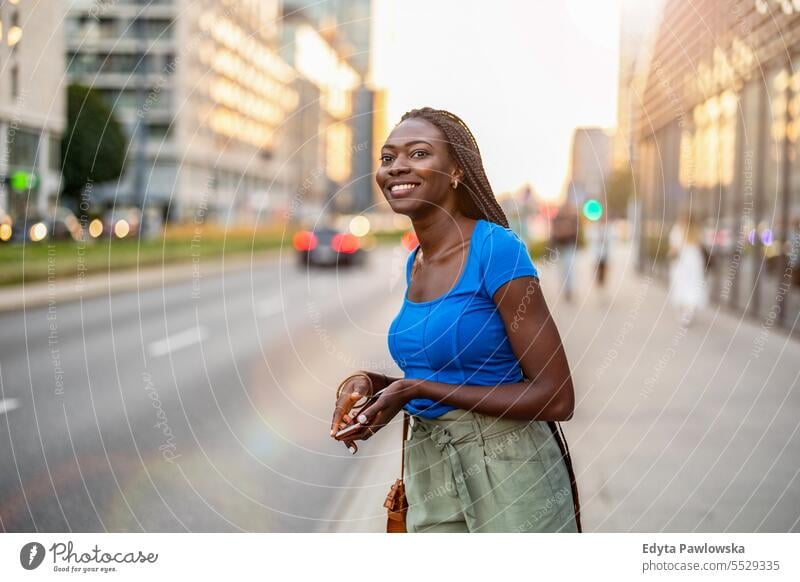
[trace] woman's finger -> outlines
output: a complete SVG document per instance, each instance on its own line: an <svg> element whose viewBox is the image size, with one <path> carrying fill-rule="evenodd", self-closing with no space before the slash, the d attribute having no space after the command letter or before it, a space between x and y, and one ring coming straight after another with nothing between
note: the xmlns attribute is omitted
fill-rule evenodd
<svg viewBox="0 0 800 582"><path fill-rule="evenodd" d="M351 435L348 435L348 438L363 440L367 440L381 429L384 425L383 421L384 415L382 409L374 413L369 423L358 422L364 427Z"/></svg>
<svg viewBox="0 0 800 582"><path fill-rule="evenodd" d="M353 433L347 435L348 439L352 439L354 441L360 440L364 441L369 439L374 433L376 429L369 427L364 427Z"/></svg>
<svg viewBox="0 0 800 582"><path fill-rule="evenodd" d="M341 426L343 417L346 412L343 405L339 401L335 406L331 424L331 436L332 436L341 429L339 427Z"/></svg>
<svg viewBox="0 0 800 582"><path fill-rule="evenodd" d="M379 424L378 418L383 416L382 415L384 403L379 400L371 405L361 410L356 417L356 421L364 425L374 425Z"/></svg>
<svg viewBox="0 0 800 582"><path fill-rule="evenodd" d="M358 391L347 393L343 391L335 406L331 426L331 437L337 432L344 421L344 417L349 413L353 406L363 396ZM346 424L350 424L348 420Z"/></svg>

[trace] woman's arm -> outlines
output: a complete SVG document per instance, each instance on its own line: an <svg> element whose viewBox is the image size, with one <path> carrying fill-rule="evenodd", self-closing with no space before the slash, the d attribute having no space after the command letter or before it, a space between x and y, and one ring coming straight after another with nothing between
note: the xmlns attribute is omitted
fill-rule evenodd
<svg viewBox="0 0 800 582"><path fill-rule="evenodd" d="M518 383L499 385L495 387L445 384L427 381L417 381L410 389L413 398L427 398L490 416L532 420L570 420L574 407L574 391L568 363L558 331L547 306L537 279L533 277L521 277L510 281L498 289L493 299L503 320L512 349L519 360L525 379Z"/></svg>

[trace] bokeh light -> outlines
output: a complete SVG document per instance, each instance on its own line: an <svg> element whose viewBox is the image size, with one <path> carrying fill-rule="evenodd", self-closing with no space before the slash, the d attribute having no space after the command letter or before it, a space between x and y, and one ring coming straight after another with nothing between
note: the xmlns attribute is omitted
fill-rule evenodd
<svg viewBox="0 0 800 582"><path fill-rule="evenodd" d="M602 216L603 212L603 206L598 200L594 199L587 199L583 206L583 213L586 218L591 221L595 221L599 220Z"/></svg>
<svg viewBox="0 0 800 582"><path fill-rule="evenodd" d="M352 234L358 237L362 237L369 233L370 229L370 224L369 220L366 216L360 215L354 217L350 222L349 229Z"/></svg>

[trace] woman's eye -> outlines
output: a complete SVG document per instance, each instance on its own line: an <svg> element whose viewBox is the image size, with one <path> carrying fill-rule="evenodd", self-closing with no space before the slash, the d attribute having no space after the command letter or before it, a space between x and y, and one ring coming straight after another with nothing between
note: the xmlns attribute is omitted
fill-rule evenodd
<svg viewBox="0 0 800 582"><path fill-rule="evenodd" d="M417 157L419 158L427 156L427 152L426 152L422 150L417 150L411 154L411 157Z"/></svg>
<svg viewBox="0 0 800 582"><path fill-rule="evenodd" d="M386 164L391 162L391 156L386 155L382 155L380 159L382 164L383 163Z"/></svg>

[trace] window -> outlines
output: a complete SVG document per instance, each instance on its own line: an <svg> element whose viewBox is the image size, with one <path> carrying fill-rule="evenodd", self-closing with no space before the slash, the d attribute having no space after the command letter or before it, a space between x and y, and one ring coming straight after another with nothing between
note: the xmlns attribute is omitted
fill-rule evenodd
<svg viewBox="0 0 800 582"><path fill-rule="evenodd" d="M741 229L747 235L755 225L754 212L756 189L761 171L761 153L759 149L759 134L763 126L760 122L760 109L762 96L760 84L756 81L752 81L745 86L741 96L742 104L740 141L742 141L740 151L742 157L738 164L740 174L738 184L740 207L737 213L741 217L742 223Z"/></svg>
<svg viewBox="0 0 800 582"><path fill-rule="evenodd" d="M116 30L117 30L116 22L114 19L106 17L101 17L97 24L98 31L101 38L116 38L117 34Z"/></svg>
<svg viewBox="0 0 800 582"><path fill-rule="evenodd" d="M764 156L763 195L760 217L759 231L767 231L768 240L772 241L779 209L778 202L781 198L783 189L783 140L786 133L786 89L788 85L788 75L784 68L771 70L767 76L767 100L766 104L768 125L764 130L767 134Z"/></svg>
<svg viewBox="0 0 800 582"><path fill-rule="evenodd" d="M34 132L22 129L8 130L9 166L30 171L34 168L35 164L39 138L39 134Z"/></svg>
<svg viewBox="0 0 800 582"><path fill-rule="evenodd" d="M106 73L131 74L136 68L138 58L134 55L128 54L112 54L101 60L100 71L102 73Z"/></svg>
<svg viewBox="0 0 800 582"><path fill-rule="evenodd" d="M796 219L800 219L800 63L792 63L793 70L790 79L791 92L788 107L788 113L787 136L789 141L788 148L788 157L790 165L790 176L789 180L790 192L789 208L790 212L790 225Z"/></svg>
<svg viewBox="0 0 800 582"><path fill-rule="evenodd" d="M163 65L161 68L161 72L167 75L171 75L174 71L176 67L177 63L175 59L175 55L172 53L167 53L163 55Z"/></svg>
<svg viewBox="0 0 800 582"><path fill-rule="evenodd" d="M129 109L135 109L139 106L138 92L134 89L126 89L119 92L117 102L111 106Z"/></svg>
<svg viewBox="0 0 800 582"><path fill-rule="evenodd" d="M49 168L52 170L57 172L61 170L61 141L60 136L50 135L48 138L49 160Z"/></svg>
<svg viewBox="0 0 800 582"><path fill-rule="evenodd" d="M98 67L97 60L97 56L92 54L78 53L69 53L67 61L68 65L68 72L76 74L87 74L97 72Z"/></svg>
<svg viewBox="0 0 800 582"><path fill-rule="evenodd" d="M144 33L147 38L165 40L171 38L172 32L172 21L168 19L150 19L145 22Z"/></svg>
<svg viewBox="0 0 800 582"><path fill-rule="evenodd" d="M168 140L171 134L171 126L168 124L149 124L147 131L148 139L153 142L157 143L161 143Z"/></svg>
<svg viewBox="0 0 800 582"><path fill-rule="evenodd" d="M172 27L173 23L170 19L148 18L141 20L134 20L131 24L130 28L126 31L126 35L132 38L136 38L141 34L144 38L162 40L168 40L172 38Z"/></svg>

